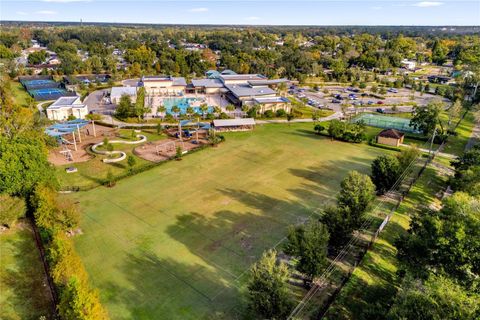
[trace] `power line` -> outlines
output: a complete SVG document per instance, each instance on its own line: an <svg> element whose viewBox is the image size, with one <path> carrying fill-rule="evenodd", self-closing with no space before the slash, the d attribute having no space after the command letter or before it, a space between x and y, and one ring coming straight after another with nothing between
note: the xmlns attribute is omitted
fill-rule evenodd
<svg viewBox="0 0 480 320"><path fill-rule="evenodd" d="M316 281L315 285L310 289L304 297L294 309L289 316L288 319L292 319L300 313L321 288L321 286L338 267L337 262L344 258L356 244L361 239L358 237L352 236L348 243L344 246L340 252ZM413 160L410 163L386 194L387 195L394 191L403 181L403 180L409 172L412 165L417 162L417 160L421 158L421 154ZM366 219L359 229L360 230L367 230L376 217L373 214L370 218ZM379 207L385 203L386 197L381 199L379 203L371 211L375 212ZM424 144L424 146L429 143L429 138ZM435 135L432 135L432 146ZM427 163L429 158L426 159ZM440 149L440 146L437 151Z"/></svg>

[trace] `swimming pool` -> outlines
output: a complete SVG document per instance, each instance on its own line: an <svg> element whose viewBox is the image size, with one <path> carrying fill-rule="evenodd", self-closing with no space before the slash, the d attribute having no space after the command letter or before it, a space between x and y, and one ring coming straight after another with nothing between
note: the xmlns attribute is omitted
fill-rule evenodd
<svg viewBox="0 0 480 320"><path fill-rule="evenodd" d="M163 105L166 109L166 113L171 114L175 114L171 111L174 106L178 106L180 110L180 114L186 114L187 109L188 107L192 107L195 113L200 114L202 114L202 110L201 110L200 106L203 102L201 100L194 98L187 98L183 97L185 98L167 98L163 99ZM207 113L213 112L213 107L209 106L208 109Z"/></svg>

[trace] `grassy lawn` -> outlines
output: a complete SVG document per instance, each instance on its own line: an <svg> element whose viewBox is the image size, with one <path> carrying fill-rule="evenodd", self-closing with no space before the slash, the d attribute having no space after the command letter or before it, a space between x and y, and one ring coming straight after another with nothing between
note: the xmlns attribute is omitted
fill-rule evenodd
<svg viewBox="0 0 480 320"><path fill-rule="evenodd" d="M37 320L42 315L49 319L51 318L52 304L49 294L46 280L38 249L36 248L33 233L27 224L19 223L17 226L0 234L0 301L1 319L33 319Z"/></svg>
<svg viewBox="0 0 480 320"><path fill-rule="evenodd" d="M416 183L395 213L386 227L373 246L364 257L360 265L356 268L351 277L329 309L326 317L336 315L335 319L367 319L365 310L374 308L375 304L387 305L394 296L400 281L396 276L399 264L396 258L396 249L393 242L408 230L411 214L429 204L437 204L441 202L434 196L444 185L446 177L438 174L434 167L430 165Z"/></svg>
<svg viewBox="0 0 480 320"><path fill-rule="evenodd" d="M82 235L75 238L76 247L86 266L94 285L99 288L102 301L113 319L190 319L239 318L244 315L245 307L241 294L245 287L245 272L264 250L282 241L288 225L301 222L313 211L332 201L342 179L350 170L369 171L371 160L386 151L363 144L347 144L311 134L312 123L302 124L275 124L259 126L252 132L227 133L226 142L215 148L210 148L188 155L181 161L173 161L119 182L114 188L101 188L69 195L79 202L83 214Z"/></svg>
<svg viewBox="0 0 480 320"><path fill-rule="evenodd" d="M14 80L10 81L11 86L13 95L16 103L21 105L22 106L27 106L27 100L30 96L29 95L23 87L18 81L12 81Z"/></svg>
<svg viewBox="0 0 480 320"><path fill-rule="evenodd" d="M459 156L462 154L469 139L471 135L474 125L474 117L472 112L468 112L459 125L456 130L457 136L450 136L446 145L443 152L453 154ZM441 114L445 117L447 115Z"/></svg>

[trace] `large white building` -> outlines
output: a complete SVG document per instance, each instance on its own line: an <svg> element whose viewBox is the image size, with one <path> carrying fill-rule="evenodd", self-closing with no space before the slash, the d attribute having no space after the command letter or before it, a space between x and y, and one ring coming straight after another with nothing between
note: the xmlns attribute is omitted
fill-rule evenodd
<svg viewBox="0 0 480 320"><path fill-rule="evenodd" d="M112 87L110 93L111 104L117 104L121 101L120 100L123 95L126 95L130 97L131 102L135 102L137 97L137 91L138 87Z"/></svg>
<svg viewBox="0 0 480 320"><path fill-rule="evenodd" d="M88 109L86 105L81 102L80 97L76 96L71 97L60 97L52 104L46 109L47 117L51 120L55 120L60 121L67 120L69 116L73 116L78 119L84 119L88 113Z"/></svg>
<svg viewBox="0 0 480 320"><path fill-rule="evenodd" d="M145 93L148 95L176 96L184 95L187 84L185 78L181 77L163 76L143 76L139 84L145 88Z"/></svg>

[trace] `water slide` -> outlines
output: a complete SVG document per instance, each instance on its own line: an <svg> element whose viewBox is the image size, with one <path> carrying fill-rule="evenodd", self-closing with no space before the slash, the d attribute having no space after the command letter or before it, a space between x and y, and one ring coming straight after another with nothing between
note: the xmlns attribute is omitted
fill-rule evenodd
<svg viewBox="0 0 480 320"><path fill-rule="evenodd" d="M126 157L126 153L122 151L107 151L97 150L96 148L104 144L102 142L95 144L91 147L92 151L98 154L106 155L110 155L117 154L121 156L117 158L111 158L113 159L107 158L103 159L104 164L105 163L109 163L118 162L124 160ZM139 140L134 141L116 140L112 140L108 142L111 143L115 144L117 143L133 145L134 144L139 144L147 141L147 140L146 136L142 135L137 135L136 137L141 139Z"/></svg>

